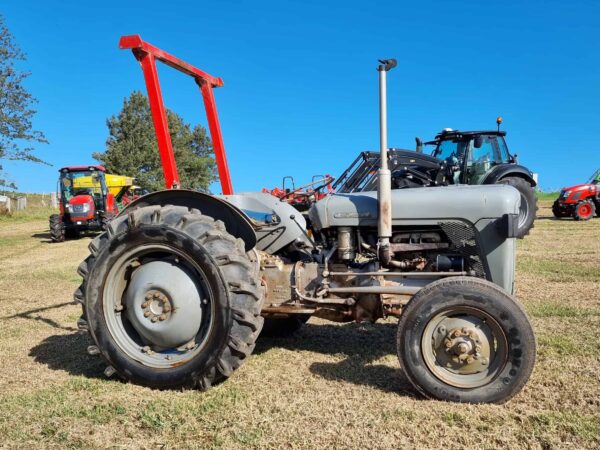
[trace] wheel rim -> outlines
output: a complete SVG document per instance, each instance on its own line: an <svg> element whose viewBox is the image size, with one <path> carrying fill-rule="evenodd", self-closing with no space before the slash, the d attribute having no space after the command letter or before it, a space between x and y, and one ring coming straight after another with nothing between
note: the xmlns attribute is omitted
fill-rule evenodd
<svg viewBox="0 0 600 450"><path fill-rule="evenodd" d="M590 205L584 203L579 206L579 215L582 217L586 218L591 215L592 210Z"/></svg>
<svg viewBox="0 0 600 450"><path fill-rule="evenodd" d="M528 201L525 195L521 194L521 200L519 209L518 224L519 228L522 228L525 224L527 220L528 215L529 205Z"/></svg>
<svg viewBox="0 0 600 450"><path fill-rule="evenodd" d="M214 305L211 288L203 271L193 260L178 250L165 245L143 245L121 256L109 271L104 288L102 301L104 316L108 329L118 347L130 357L146 366L156 368L169 368L181 366L192 359L203 350L213 325Z"/></svg>
<svg viewBox="0 0 600 450"><path fill-rule="evenodd" d="M484 311L475 308L465 307L458 307L444 310L433 317L428 323L424 330L422 337L422 351L425 363L432 374L441 381L449 385L461 388L475 388L488 384L498 376L507 362L508 349L507 338L503 330L494 318Z"/></svg>

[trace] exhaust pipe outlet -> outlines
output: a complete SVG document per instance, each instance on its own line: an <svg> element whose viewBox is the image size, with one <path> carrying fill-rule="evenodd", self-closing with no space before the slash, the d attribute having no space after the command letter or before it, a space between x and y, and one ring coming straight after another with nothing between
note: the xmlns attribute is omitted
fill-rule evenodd
<svg viewBox="0 0 600 450"><path fill-rule="evenodd" d="M386 60L379 60L380 64L377 69L379 73L380 126L380 167L378 171L378 236L379 258L382 265L387 266L391 258L389 245L392 234L391 224L392 220L391 199L391 172L388 167L387 124L387 102L386 79L387 72L395 67L398 62L394 59L388 59Z"/></svg>
<svg viewBox="0 0 600 450"><path fill-rule="evenodd" d="M418 153L422 153L423 151L423 142L421 138L419 137L415 137L416 145L416 152Z"/></svg>

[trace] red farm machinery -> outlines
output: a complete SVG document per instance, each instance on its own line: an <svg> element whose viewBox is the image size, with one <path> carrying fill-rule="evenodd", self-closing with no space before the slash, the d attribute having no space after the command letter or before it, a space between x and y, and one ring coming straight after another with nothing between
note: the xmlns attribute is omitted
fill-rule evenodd
<svg viewBox="0 0 600 450"><path fill-rule="evenodd" d="M59 204L60 213L51 215L49 219L49 226L52 242L61 242L66 239L78 237L81 232L105 230L109 222L118 214L120 205L128 203L135 196L130 191L133 185L134 179L126 176L107 174L105 168L99 165L90 165L86 166L69 166L59 169L59 175L57 193Z"/></svg>
<svg viewBox="0 0 600 450"><path fill-rule="evenodd" d="M584 221L589 220L596 215L600 215L600 169L598 168L586 183L564 188L560 191L559 198L555 200L552 209L553 213L556 218L562 218L571 217L575 219Z"/></svg>

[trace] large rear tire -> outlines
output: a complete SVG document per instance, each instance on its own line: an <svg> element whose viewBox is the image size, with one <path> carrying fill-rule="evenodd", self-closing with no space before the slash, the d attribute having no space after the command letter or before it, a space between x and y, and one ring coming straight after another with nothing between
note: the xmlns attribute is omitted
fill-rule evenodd
<svg viewBox="0 0 600 450"><path fill-rule="evenodd" d="M63 242L65 239L65 228L60 215L54 214L49 217L49 228L51 240L53 242Z"/></svg>
<svg viewBox="0 0 600 450"><path fill-rule="evenodd" d="M516 177L507 177L500 180L498 183L512 186L519 191L521 198L521 203L519 213L517 236L515 237L522 238L526 236L534 226L534 222L536 218L537 208L537 197L533 187L529 182L522 178Z"/></svg>
<svg viewBox="0 0 600 450"><path fill-rule="evenodd" d="M75 300L83 304L84 313L78 324L80 329L88 330L95 344L88 351L100 355L109 363L108 374L116 371L123 378L139 384L157 388L197 387L206 389L230 376L252 352L264 321L260 314L263 295L254 275L256 269L244 251L244 243L228 234L223 223L201 214L198 210L169 205L140 207L112 221L105 232L90 243L91 254L78 268L84 282L75 293Z"/></svg>
<svg viewBox="0 0 600 450"><path fill-rule="evenodd" d="M531 375L535 363L536 343L532 327L522 307L509 295L491 282L471 277L454 277L436 281L421 289L410 301L403 312L398 325L397 342L398 357L407 377L417 390L427 397L449 401L475 403L504 403L520 391Z"/></svg>

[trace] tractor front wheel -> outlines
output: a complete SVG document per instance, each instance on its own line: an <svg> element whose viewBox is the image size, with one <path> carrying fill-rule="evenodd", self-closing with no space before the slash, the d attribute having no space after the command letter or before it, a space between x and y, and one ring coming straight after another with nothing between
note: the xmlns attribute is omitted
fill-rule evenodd
<svg viewBox="0 0 600 450"><path fill-rule="evenodd" d="M570 214L566 211L568 211L564 206L562 209L557 199L553 204L552 209L553 214L557 219L560 218L568 217Z"/></svg>
<svg viewBox="0 0 600 450"><path fill-rule="evenodd" d="M51 240L53 242L63 242L65 239L65 228L61 216L57 214L54 214L49 217L49 228Z"/></svg>
<svg viewBox="0 0 600 450"><path fill-rule="evenodd" d="M512 186L519 191L521 198L518 221L517 237L522 238L526 236L534 226L534 222L536 218L537 208L537 197L533 187L529 182L522 178L516 177L505 177L497 183L511 185Z"/></svg>
<svg viewBox="0 0 600 450"><path fill-rule="evenodd" d="M398 325L397 344L398 357L407 377L417 390L427 397L448 401L475 403L504 403L521 390L531 375L535 361L536 345L532 327L522 307L509 295L491 282L471 277L453 277L436 281L423 288L410 300L402 314Z"/></svg>
<svg viewBox="0 0 600 450"><path fill-rule="evenodd" d="M251 354L264 321L260 315L263 294L254 275L255 267L246 254L243 242L227 233L223 223L201 214L198 210L169 205L140 207L112 221L105 232L90 243L91 254L78 268L84 282L75 293L75 300L83 304L84 313L78 324L81 329L88 330L95 344L87 350L92 354L99 354L108 362L107 375L117 372L123 378L139 384L157 388L197 387L204 389L229 377Z"/></svg>
<svg viewBox="0 0 600 450"><path fill-rule="evenodd" d="M591 219L594 214L595 206L593 202L589 200L585 200L578 203L575 207L573 213L573 218L576 220L586 221Z"/></svg>

